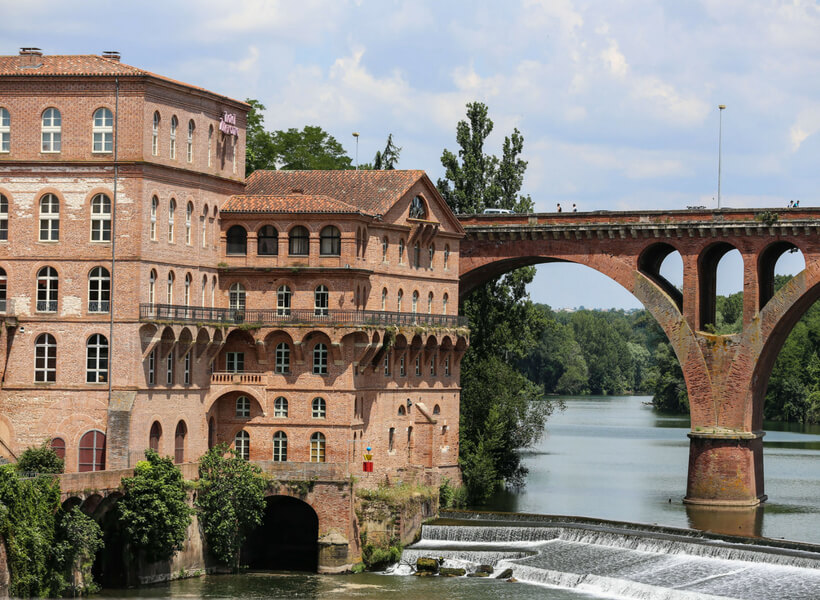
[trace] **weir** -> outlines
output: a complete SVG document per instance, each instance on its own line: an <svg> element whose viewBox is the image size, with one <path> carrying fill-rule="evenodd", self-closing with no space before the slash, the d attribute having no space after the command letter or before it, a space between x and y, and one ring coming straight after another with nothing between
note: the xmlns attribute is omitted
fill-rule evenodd
<svg viewBox="0 0 820 600"><path fill-rule="evenodd" d="M454 512L448 515L459 519L440 519L423 527L420 541L405 551L395 573L410 574L418 557L438 558L444 566L465 568L469 574L480 565L491 565L496 575L510 568L514 578L521 582L553 586L591 593L639 599L687 600L720 597L777 600L820 597L820 546L756 538L750 541L735 537L705 534L687 530L567 517Z"/></svg>

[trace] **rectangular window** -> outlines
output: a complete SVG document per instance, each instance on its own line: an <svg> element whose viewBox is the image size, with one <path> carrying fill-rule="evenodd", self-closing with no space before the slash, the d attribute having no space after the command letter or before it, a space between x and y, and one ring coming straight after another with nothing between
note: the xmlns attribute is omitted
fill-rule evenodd
<svg viewBox="0 0 820 600"><path fill-rule="evenodd" d="M436 357L437 356L433 355L430 360L430 375L435 376L436 374Z"/></svg>
<svg viewBox="0 0 820 600"><path fill-rule="evenodd" d="M449 377L450 375L450 358L448 355L446 358L445 356L444 367L444 375Z"/></svg>
<svg viewBox="0 0 820 600"><path fill-rule="evenodd" d="M415 361L415 373L416 377L421 375L420 356L417 355Z"/></svg>
<svg viewBox="0 0 820 600"><path fill-rule="evenodd" d="M384 375L386 376L390 376L390 352L386 352L384 358Z"/></svg>
<svg viewBox="0 0 820 600"><path fill-rule="evenodd" d="M403 378L406 374L405 367L405 357L403 354L400 358L399 367L400 365L400 371L399 375Z"/></svg>
<svg viewBox="0 0 820 600"><path fill-rule="evenodd" d="M6 153L10 151L10 114L6 108L0 108L0 152Z"/></svg>
<svg viewBox="0 0 820 600"><path fill-rule="evenodd" d="M166 361L166 385L171 386L174 382L174 365L173 350L168 355Z"/></svg>
<svg viewBox="0 0 820 600"><path fill-rule="evenodd" d="M190 385L191 381L191 355L190 351L185 355L184 362L184 385Z"/></svg>
<svg viewBox="0 0 820 600"><path fill-rule="evenodd" d="M149 353L148 359L148 385L155 385L156 353L156 348Z"/></svg>
<svg viewBox="0 0 820 600"><path fill-rule="evenodd" d="M244 372L244 352L226 352L226 371L234 373L240 373Z"/></svg>

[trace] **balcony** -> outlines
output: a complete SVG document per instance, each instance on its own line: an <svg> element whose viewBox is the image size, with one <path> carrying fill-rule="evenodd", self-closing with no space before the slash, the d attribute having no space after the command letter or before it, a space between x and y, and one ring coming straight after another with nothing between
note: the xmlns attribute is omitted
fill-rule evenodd
<svg viewBox="0 0 820 600"><path fill-rule="evenodd" d="M255 327L301 325L350 326L419 326L453 328L467 326L467 318L463 316L415 313L402 313L382 311L350 310L305 310L249 309L243 310L160 304L140 304L140 320L144 322L162 323L166 322L224 326L243 325Z"/></svg>
<svg viewBox="0 0 820 600"><path fill-rule="evenodd" d="M211 376L211 384L224 385L267 385L267 380L265 373L257 372L214 372Z"/></svg>

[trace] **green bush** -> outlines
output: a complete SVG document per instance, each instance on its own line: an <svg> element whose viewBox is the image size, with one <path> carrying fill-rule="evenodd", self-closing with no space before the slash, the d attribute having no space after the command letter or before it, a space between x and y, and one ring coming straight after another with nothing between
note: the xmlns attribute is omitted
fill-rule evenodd
<svg viewBox="0 0 820 600"><path fill-rule="evenodd" d="M439 503L441 508L464 508L467 504L467 490L465 486L454 486L450 484L450 480L446 478L439 487Z"/></svg>
<svg viewBox="0 0 820 600"><path fill-rule="evenodd" d="M95 583L91 572L96 554L103 546L103 538L101 528L94 520L83 513L77 506L67 512L59 511L56 534L57 542L54 548L55 563L62 577L63 583L63 593L72 596L91 594L98 592L100 587ZM75 579L75 572L80 576Z"/></svg>
<svg viewBox="0 0 820 600"><path fill-rule="evenodd" d="M398 540L394 538L386 546L382 546L373 544L364 544L362 550L362 559L367 569L371 571L378 571L383 570L390 565L400 561L403 549L401 544Z"/></svg>
<svg viewBox="0 0 820 600"><path fill-rule="evenodd" d="M21 454L16 465L17 470L22 473L56 474L60 474L64 472L64 460L58 457L56 453L46 442L42 446L36 447L30 447Z"/></svg>

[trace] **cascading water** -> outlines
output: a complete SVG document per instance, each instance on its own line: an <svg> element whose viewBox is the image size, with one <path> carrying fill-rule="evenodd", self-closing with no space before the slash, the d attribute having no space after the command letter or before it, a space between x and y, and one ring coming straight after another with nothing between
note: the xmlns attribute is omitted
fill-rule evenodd
<svg viewBox="0 0 820 600"><path fill-rule="evenodd" d="M421 540L404 551L397 574L409 574L418 557L438 558L444 566L463 567L469 572L480 564L493 566L496 575L510 568L518 581L564 588L612 597L659 600L682 600L710 598L724 598L780 600L820 600L820 547L763 540L743 544L736 538L696 535L686 531L604 522L516 521L502 525L497 516L479 515L483 524L468 521L452 524L428 524L423 526Z"/></svg>

